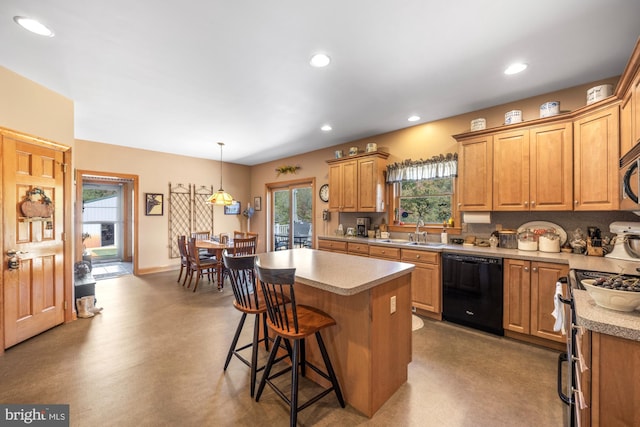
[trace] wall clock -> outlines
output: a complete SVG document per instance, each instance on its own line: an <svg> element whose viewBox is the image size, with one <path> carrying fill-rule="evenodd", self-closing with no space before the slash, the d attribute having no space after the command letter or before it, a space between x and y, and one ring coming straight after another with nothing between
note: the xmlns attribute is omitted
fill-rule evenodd
<svg viewBox="0 0 640 427"><path fill-rule="evenodd" d="M328 202L329 198L329 188L328 184L325 184L320 187L319 194L320 199L324 202Z"/></svg>

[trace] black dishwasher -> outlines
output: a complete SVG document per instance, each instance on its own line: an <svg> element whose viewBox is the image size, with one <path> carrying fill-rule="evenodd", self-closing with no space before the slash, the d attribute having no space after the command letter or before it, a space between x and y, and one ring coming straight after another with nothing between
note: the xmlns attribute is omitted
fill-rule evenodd
<svg viewBox="0 0 640 427"><path fill-rule="evenodd" d="M443 310L443 319L445 320L499 335L504 335L503 322L503 258L498 258L451 253L442 253Z"/></svg>

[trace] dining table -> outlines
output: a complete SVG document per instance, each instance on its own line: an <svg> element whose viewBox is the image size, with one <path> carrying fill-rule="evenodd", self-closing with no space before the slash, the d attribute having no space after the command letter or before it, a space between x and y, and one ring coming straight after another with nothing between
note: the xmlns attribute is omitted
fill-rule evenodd
<svg viewBox="0 0 640 427"><path fill-rule="evenodd" d="M206 249L210 254L214 255L218 262L216 266L216 277L218 289L222 289L223 283L223 279L222 275L223 269L223 261L222 256L225 249L229 250L233 250L234 248L233 240L229 239L226 243L210 240L196 240L196 247L199 249Z"/></svg>

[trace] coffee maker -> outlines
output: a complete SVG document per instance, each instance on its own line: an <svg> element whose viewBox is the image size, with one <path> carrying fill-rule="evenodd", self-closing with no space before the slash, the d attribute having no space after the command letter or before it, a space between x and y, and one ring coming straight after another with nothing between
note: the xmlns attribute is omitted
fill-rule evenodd
<svg viewBox="0 0 640 427"><path fill-rule="evenodd" d="M371 219L368 217L360 217L356 218L356 228L357 236L366 237L367 237L367 233L370 227Z"/></svg>

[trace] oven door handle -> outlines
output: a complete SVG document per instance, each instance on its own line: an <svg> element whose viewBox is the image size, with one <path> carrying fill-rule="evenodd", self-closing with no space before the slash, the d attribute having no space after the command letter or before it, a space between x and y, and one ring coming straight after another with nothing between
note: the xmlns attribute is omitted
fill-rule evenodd
<svg viewBox="0 0 640 427"><path fill-rule="evenodd" d="M572 398L568 396L563 393L562 384L562 365L564 362L568 362L569 358L568 359L567 353L562 353L558 356L557 379L557 391L558 395L563 402L567 405L572 405ZM571 367L567 368L571 370Z"/></svg>
<svg viewBox="0 0 640 427"><path fill-rule="evenodd" d="M623 180L623 188L624 194L626 194L634 203L638 203L638 195L634 194L630 184L631 175L632 175L634 171L638 169L638 160L632 163L627 170L624 175Z"/></svg>

